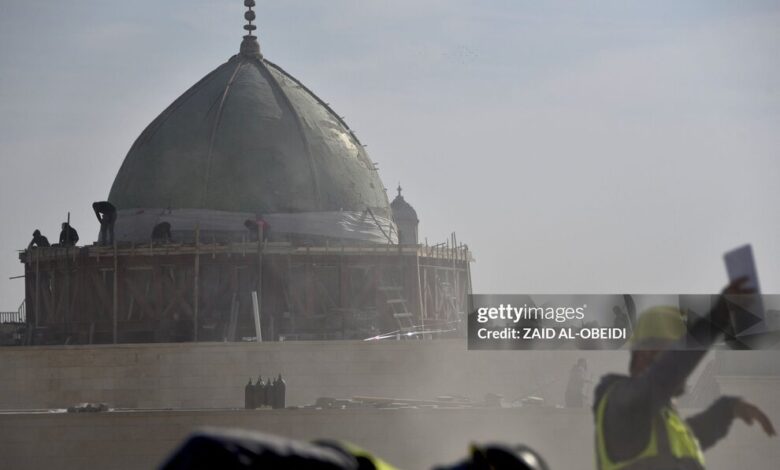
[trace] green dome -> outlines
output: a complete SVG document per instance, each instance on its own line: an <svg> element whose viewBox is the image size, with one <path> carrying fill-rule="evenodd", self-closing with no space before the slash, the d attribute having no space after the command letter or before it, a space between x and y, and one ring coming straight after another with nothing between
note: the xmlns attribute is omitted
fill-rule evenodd
<svg viewBox="0 0 780 470"><path fill-rule="evenodd" d="M363 211L369 209L378 216L390 217L390 210L385 190L374 166L359 141L344 122L332 109L298 81L279 67L264 59L254 38L242 45L242 51L207 75L177 99L146 128L131 147L116 177L108 199L121 211L144 208L192 209L264 214L339 211Z"/></svg>

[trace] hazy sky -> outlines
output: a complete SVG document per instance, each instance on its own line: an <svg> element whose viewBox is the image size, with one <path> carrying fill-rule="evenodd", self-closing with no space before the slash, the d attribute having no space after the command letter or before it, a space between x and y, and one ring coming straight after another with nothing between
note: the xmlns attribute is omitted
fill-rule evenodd
<svg viewBox="0 0 780 470"><path fill-rule="evenodd" d="M780 2L606 1L595 2L366 0L290 1L258 1L259 36L264 54L310 87L342 115L367 147L392 198L399 179L421 218L421 235L438 242L453 231L475 251L474 291L489 293L604 293L715 292L726 282L721 253L743 242L754 243L764 292L780 293L780 53ZM96 240L98 226L89 204L105 197L127 151L144 127L182 92L238 51L242 30L242 1L92 1L42 2L0 0L0 215L0 310L15 309L23 297L23 281L7 278L24 273L16 252L26 246L35 227L54 241L68 210L84 241Z"/></svg>

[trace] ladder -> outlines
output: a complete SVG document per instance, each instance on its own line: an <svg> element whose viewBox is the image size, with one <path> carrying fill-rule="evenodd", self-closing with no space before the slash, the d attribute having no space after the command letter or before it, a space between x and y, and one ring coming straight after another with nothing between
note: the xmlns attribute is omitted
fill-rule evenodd
<svg viewBox="0 0 780 470"><path fill-rule="evenodd" d="M458 299L453 287L448 281L439 281L440 293L440 298L438 303L446 321L457 321L461 320L464 314L459 307Z"/></svg>
<svg viewBox="0 0 780 470"><path fill-rule="evenodd" d="M392 315L396 321L399 328L397 337L400 339L400 337L412 332L416 329L413 319L413 315L407 307L406 301L402 295L403 289L397 286L380 286L379 289L384 295L388 306Z"/></svg>

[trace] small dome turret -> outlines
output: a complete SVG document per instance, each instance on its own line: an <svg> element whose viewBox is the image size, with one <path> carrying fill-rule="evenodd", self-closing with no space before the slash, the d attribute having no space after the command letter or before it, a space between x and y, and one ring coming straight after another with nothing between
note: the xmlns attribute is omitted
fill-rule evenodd
<svg viewBox="0 0 780 470"><path fill-rule="evenodd" d="M394 221L398 229L398 233L399 243L403 245L414 245L418 244L418 230L419 220L415 209L406 201L402 195L402 189L399 182L397 189L397 195L390 205L392 212Z"/></svg>

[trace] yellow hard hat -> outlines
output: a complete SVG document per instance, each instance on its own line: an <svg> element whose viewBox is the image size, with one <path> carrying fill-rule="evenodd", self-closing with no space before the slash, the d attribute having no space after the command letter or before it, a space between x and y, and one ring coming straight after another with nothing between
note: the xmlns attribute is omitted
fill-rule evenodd
<svg viewBox="0 0 780 470"><path fill-rule="evenodd" d="M684 319L684 315L678 308L669 306L660 306L651 308L643 312L639 317L638 321L631 338L631 348L635 350L638 349L663 349L678 341L684 337L686 333L686 327Z"/></svg>

